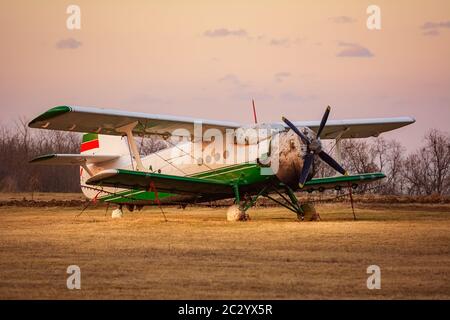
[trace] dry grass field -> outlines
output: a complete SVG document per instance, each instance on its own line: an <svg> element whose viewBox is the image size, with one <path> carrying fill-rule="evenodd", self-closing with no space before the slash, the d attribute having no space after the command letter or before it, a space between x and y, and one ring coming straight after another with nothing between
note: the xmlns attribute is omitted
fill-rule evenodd
<svg viewBox="0 0 450 320"><path fill-rule="evenodd" d="M24 192L20 193L16 193L0 192L0 201L24 200L48 201L55 200L63 201L72 200L80 200L82 201L86 200L85 196L81 193L54 193L36 192L32 193L30 192L26 193Z"/></svg>
<svg viewBox="0 0 450 320"><path fill-rule="evenodd" d="M24 298L29 299L114 299L118 298L145 299L356 299L403 299L407 298L450 299L450 205L423 205L357 206L358 221L353 221L348 204L317 206L322 218L322 222L298 222L293 214L281 208L250 209L251 221L232 223L225 220L225 209L195 208L180 209L169 207L165 208L167 223L157 208L127 214L121 219L110 219L110 212L105 217L105 209L92 209L77 218L78 208L38 208L0 207L0 299ZM81 266L81 290L67 290L66 285L66 267L73 264ZM368 290L366 286L366 268L373 264L381 267L381 290Z"/></svg>

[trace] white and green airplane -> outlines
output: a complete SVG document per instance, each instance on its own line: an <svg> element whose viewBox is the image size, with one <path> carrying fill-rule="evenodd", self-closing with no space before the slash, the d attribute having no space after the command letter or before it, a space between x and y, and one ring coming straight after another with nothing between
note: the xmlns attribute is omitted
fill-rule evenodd
<svg viewBox="0 0 450 320"><path fill-rule="evenodd" d="M241 218L246 216L245 212L263 195L297 214L298 218L302 220L304 213L294 192L299 191L311 192L352 187L382 179L386 176L380 172L350 175L340 165L340 143L342 139L372 137L414 123L415 119L408 117L374 119L328 120L330 110L328 106L321 121L291 122L283 117L283 122L264 124L244 125L234 122L218 121L86 107L57 106L40 115L29 123L28 127L84 133L80 154L51 154L32 159L32 163L54 165L76 165L81 167L80 172L81 187L87 198L117 204L121 211L123 204L131 211L149 205L172 203L184 205L223 199L234 198L233 209L238 211ZM142 137L157 135L170 140L179 139L170 147L144 156L140 154L135 139ZM341 174L333 177L312 178L313 163L316 156ZM336 143L336 161L322 149L321 139L334 139Z"/></svg>

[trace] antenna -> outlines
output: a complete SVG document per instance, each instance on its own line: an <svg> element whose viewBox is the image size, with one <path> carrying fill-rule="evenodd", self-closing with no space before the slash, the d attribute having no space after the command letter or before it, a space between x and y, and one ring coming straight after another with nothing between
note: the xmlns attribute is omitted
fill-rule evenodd
<svg viewBox="0 0 450 320"><path fill-rule="evenodd" d="M252 99L252 103L253 109L254 121L256 125L257 123L257 118L255 104L254 99Z"/></svg>

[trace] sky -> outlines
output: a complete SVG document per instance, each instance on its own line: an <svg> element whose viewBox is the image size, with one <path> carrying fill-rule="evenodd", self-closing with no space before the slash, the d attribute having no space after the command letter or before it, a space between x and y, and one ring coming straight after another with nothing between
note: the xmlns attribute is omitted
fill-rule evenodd
<svg viewBox="0 0 450 320"><path fill-rule="evenodd" d="M320 119L327 105L332 107L331 119L412 116L418 121L414 124L383 136L400 140L410 151L419 146L426 131L435 128L448 132L450 113L450 1L379 0L309 1L268 0L186 1L156 1L42 0L38 1L0 0L0 124L7 125L23 116L30 119L50 108L59 105L89 106L251 123L253 119L251 101L254 97L260 122L280 121L282 115L293 121ZM381 30L369 30L365 24L369 16L366 11L369 5L378 5L381 15ZM81 11L81 29L69 30L65 24L70 15L66 13L68 5L78 5Z"/></svg>

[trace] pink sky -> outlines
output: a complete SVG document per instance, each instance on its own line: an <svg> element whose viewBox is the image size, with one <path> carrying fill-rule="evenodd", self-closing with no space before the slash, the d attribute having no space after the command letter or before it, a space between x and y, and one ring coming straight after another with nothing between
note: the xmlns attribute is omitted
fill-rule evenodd
<svg viewBox="0 0 450 320"><path fill-rule="evenodd" d="M333 106L331 118L389 117L406 115L415 117L418 123L385 136L397 138L410 149L418 146L424 133L431 127L447 131L450 115L450 1L239 1L4 1L0 2L0 33L2 43L0 53L0 122L6 124L22 115L31 118L55 105L79 105L237 121L247 123L252 122L251 98L255 98L260 122L280 121L282 114L293 120L319 120L327 104ZM371 3L381 7L382 28L379 32L366 29L366 9ZM75 3L81 7L81 30L67 30L66 25L66 7Z"/></svg>

